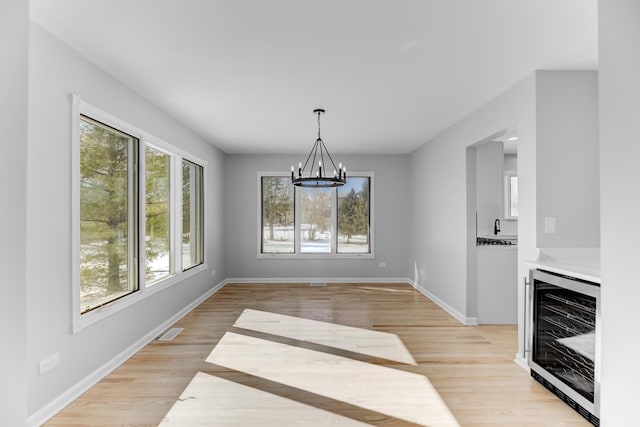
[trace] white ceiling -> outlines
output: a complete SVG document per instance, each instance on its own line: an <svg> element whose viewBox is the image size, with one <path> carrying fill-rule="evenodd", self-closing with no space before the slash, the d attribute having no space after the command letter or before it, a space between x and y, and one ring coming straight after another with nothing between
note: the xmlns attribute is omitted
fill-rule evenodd
<svg viewBox="0 0 640 427"><path fill-rule="evenodd" d="M311 110L320 107L328 111L322 118L322 136L331 153L409 153L536 69L597 69L597 0L278 0L31 0L31 19L108 72L227 153L307 153L316 138L316 117Z"/></svg>

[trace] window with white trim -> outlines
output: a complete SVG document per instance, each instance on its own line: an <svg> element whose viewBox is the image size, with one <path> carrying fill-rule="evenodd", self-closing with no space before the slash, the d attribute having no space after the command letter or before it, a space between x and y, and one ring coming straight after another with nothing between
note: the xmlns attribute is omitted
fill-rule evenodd
<svg viewBox="0 0 640 427"><path fill-rule="evenodd" d="M104 312L113 308L115 301L122 308L163 288L179 282L193 271L205 268L204 239L204 194L203 187L205 162L161 140L74 97L73 202L74 230L73 244L74 294L74 332L78 331L85 325L105 316Z"/></svg>
<svg viewBox="0 0 640 427"><path fill-rule="evenodd" d="M190 161L182 159L182 266L185 271L204 263L203 206L203 167Z"/></svg>
<svg viewBox="0 0 640 427"><path fill-rule="evenodd" d="M84 313L139 290L138 277L135 273L136 237L138 223L135 219L137 215L137 177L134 171L137 163L139 142L137 138L82 115L80 122L80 269L80 295L82 311Z"/></svg>
<svg viewBox="0 0 640 427"><path fill-rule="evenodd" d="M504 173L504 197L505 219L518 219L518 178L517 174L511 173Z"/></svg>
<svg viewBox="0 0 640 427"><path fill-rule="evenodd" d="M279 255L298 256L342 257L357 256L373 257L372 231L372 187L373 173L359 173L347 178L347 182L344 186L333 188L316 188L294 187L291 183L291 178L284 175L259 173L259 242L258 257Z"/></svg>

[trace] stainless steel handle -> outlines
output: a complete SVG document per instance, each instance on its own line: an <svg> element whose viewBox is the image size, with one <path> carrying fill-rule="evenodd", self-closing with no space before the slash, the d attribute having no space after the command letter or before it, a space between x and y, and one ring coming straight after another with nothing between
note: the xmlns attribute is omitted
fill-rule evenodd
<svg viewBox="0 0 640 427"><path fill-rule="evenodd" d="M530 319L528 313L528 308L530 304L530 292L531 282L527 280L526 276L523 278L524 282L524 312L523 335L523 348L524 352L523 357L527 358L527 356L530 351L530 347L529 330L531 326L530 323Z"/></svg>

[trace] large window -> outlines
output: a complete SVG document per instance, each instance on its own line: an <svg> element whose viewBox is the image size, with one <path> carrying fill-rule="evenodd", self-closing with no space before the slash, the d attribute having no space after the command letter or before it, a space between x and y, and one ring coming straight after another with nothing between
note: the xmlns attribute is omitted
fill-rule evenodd
<svg viewBox="0 0 640 427"><path fill-rule="evenodd" d="M82 117L80 123L80 270L81 304L83 313L138 290L138 279L135 273L136 223L136 176L134 172L137 161L138 140L134 137L86 117Z"/></svg>
<svg viewBox="0 0 640 427"><path fill-rule="evenodd" d="M331 253L333 241L332 236L336 234L333 232L332 209L333 200L332 193L336 192L329 188L299 188L301 216L299 229L300 241L300 253Z"/></svg>
<svg viewBox="0 0 640 427"><path fill-rule="evenodd" d="M182 266L185 271L204 262L203 215L203 167L187 160L182 160Z"/></svg>
<svg viewBox="0 0 640 427"><path fill-rule="evenodd" d="M505 219L518 219L518 176L514 174L504 174L504 199Z"/></svg>
<svg viewBox="0 0 640 427"><path fill-rule="evenodd" d="M118 305L119 309L167 286L180 282L187 270L197 271L198 266L204 266L204 163L173 146L95 108L74 97L74 178L73 182L74 218L74 266L74 332L106 315L117 301L126 302Z"/></svg>
<svg viewBox="0 0 640 427"><path fill-rule="evenodd" d="M371 229L372 218L371 209L371 190L372 174L366 173L348 177L346 185L336 188L300 188L292 186L290 176L260 175L260 233L259 256L283 254L307 256L372 256Z"/></svg>
<svg viewBox="0 0 640 427"><path fill-rule="evenodd" d="M146 283L151 284L172 274L171 249L170 195L170 155L150 146L145 146L145 222L146 230L145 235Z"/></svg>
<svg viewBox="0 0 640 427"><path fill-rule="evenodd" d="M338 253L371 253L370 232L370 177L355 177L353 178L348 178L346 185L338 188L338 230L337 249Z"/></svg>
<svg viewBox="0 0 640 427"><path fill-rule="evenodd" d="M264 176L261 179L262 208L261 247L261 252L274 254L281 253L295 253L294 224L294 190L289 177Z"/></svg>

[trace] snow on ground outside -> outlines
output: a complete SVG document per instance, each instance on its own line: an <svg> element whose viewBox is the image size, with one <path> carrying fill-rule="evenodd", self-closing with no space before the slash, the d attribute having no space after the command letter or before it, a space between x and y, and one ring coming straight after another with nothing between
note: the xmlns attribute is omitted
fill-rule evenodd
<svg viewBox="0 0 640 427"><path fill-rule="evenodd" d="M269 239L270 234L269 227L264 227L263 238L263 249L265 253L293 253L294 247L294 226L289 226L285 227L281 226L274 226L274 240ZM348 244L346 235L338 234L338 247L339 253L369 253L369 248L366 235L357 235L351 237ZM331 233L327 232L321 233L316 233L316 240L302 240L301 245L301 252L306 253L330 253L331 249ZM303 229L303 236L307 237L306 226Z"/></svg>

